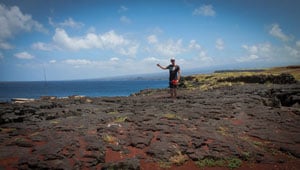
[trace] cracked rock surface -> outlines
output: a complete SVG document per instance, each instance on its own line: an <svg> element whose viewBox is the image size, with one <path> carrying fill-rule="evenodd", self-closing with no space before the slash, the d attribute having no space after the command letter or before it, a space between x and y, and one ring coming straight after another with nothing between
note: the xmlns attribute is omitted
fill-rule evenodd
<svg viewBox="0 0 300 170"><path fill-rule="evenodd" d="M222 158L235 157L245 161L257 163L283 163L294 159L299 165L300 155L300 87L298 83L281 85L248 84L225 87L206 91L181 89L177 99L169 99L167 90L152 90L128 97L92 98L84 97L78 98L39 100L21 104L2 103L0 109L0 168L31 169L123 169L145 169L147 162L170 162L174 156L183 155L187 160L196 161L207 157L214 158Z"/></svg>

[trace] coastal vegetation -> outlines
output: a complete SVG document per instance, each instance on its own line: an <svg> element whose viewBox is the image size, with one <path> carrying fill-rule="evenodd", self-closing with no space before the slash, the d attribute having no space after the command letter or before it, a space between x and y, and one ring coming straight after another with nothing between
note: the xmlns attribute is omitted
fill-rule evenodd
<svg viewBox="0 0 300 170"><path fill-rule="evenodd" d="M223 167L232 169L239 168L242 164L242 160L241 160L238 158L234 158L220 159L208 158L204 158L204 159L197 161L196 164L198 166L201 168L208 167Z"/></svg>
<svg viewBox="0 0 300 170"><path fill-rule="evenodd" d="M237 85L242 85L246 83L253 83L268 84L277 83L281 84L290 83L294 83L300 80L300 66L289 66L285 67L278 67L261 70L228 70L216 71L211 74L200 74L188 76L183 77L183 79L180 84L181 87L186 88L191 90L195 89L199 89L204 91L218 88L223 87Z"/></svg>

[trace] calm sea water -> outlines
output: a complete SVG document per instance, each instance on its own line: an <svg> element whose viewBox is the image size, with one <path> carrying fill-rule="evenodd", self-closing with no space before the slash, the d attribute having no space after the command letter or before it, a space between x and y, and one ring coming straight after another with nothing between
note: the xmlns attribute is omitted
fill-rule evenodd
<svg viewBox="0 0 300 170"><path fill-rule="evenodd" d="M165 88L169 85L166 80L157 80L155 81L65 81L33 82L0 82L0 101L9 101L13 98L38 98L42 96L52 96L63 97L75 95L80 95L93 97L114 96L128 96L133 93L140 92L138 91L145 89Z"/></svg>

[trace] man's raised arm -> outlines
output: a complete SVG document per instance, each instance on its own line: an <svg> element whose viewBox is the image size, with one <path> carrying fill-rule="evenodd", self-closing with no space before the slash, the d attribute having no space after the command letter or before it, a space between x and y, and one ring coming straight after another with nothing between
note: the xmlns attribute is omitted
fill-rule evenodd
<svg viewBox="0 0 300 170"><path fill-rule="evenodd" d="M164 70L168 69L167 68L162 66L159 64L157 64L158 67Z"/></svg>

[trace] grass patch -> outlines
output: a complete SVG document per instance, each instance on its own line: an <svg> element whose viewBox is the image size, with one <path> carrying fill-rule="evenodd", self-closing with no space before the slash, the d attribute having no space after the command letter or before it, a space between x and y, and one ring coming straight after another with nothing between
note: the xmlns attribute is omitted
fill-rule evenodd
<svg viewBox="0 0 300 170"><path fill-rule="evenodd" d="M18 130L16 128L0 128L0 132L8 133Z"/></svg>
<svg viewBox="0 0 300 170"><path fill-rule="evenodd" d="M278 74L278 75L282 73L288 73L294 76L297 81L300 81L300 66L299 65L297 66L278 67L274 67L266 70L266 72L270 73L271 74Z"/></svg>
<svg viewBox="0 0 300 170"><path fill-rule="evenodd" d="M243 137L238 137L241 139L247 142L257 148L260 148L265 149L266 144L271 143L267 141L265 141L263 142L252 139L250 137L246 136L241 136Z"/></svg>
<svg viewBox="0 0 300 170"><path fill-rule="evenodd" d="M57 120L53 120L49 122L52 124L59 124L61 122Z"/></svg>
<svg viewBox="0 0 300 170"><path fill-rule="evenodd" d="M164 118L171 119L183 119L181 117L175 114L171 113L167 113L163 115Z"/></svg>
<svg viewBox="0 0 300 170"><path fill-rule="evenodd" d="M196 162L196 165L201 168L208 167L226 167L232 169L239 168L241 166L242 162L243 161L237 158L221 159L207 158L205 158Z"/></svg>
<svg viewBox="0 0 300 170"><path fill-rule="evenodd" d="M159 167L165 169L167 169L171 168L172 163L170 162L165 162L161 161L159 162L158 163Z"/></svg>
<svg viewBox="0 0 300 170"><path fill-rule="evenodd" d="M186 155L181 155L183 154L179 151L178 153L177 151L177 155L172 156L169 160L172 164L181 165L188 160L188 156Z"/></svg>
<svg viewBox="0 0 300 170"><path fill-rule="evenodd" d="M258 141L247 136L241 136L243 137L238 137L254 147L258 149L263 150L267 152L272 154L274 156L281 154L281 152L275 148L273 148L271 142L269 141L263 141L261 138L261 141ZM252 161L253 158L251 158L252 156L250 152L245 152L247 151L243 152L242 151L242 155L244 159L248 161Z"/></svg>
<svg viewBox="0 0 300 170"><path fill-rule="evenodd" d="M103 140L108 143L116 143L117 142L117 138L113 136L108 134L104 134L102 137Z"/></svg>
<svg viewBox="0 0 300 170"><path fill-rule="evenodd" d="M214 160L216 159L210 158L207 158L200 160L196 162L196 165L200 167L200 168L209 167L224 167L225 165L225 161L222 159Z"/></svg>
<svg viewBox="0 0 300 170"><path fill-rule="evenodd" d="M115 123L119 123L124 122L128 119L127 116L123 116L125 117L117 117L114 121Z"/></svg>
<svg viewBox="0 0 300 170"><path fill-rule="evenodd" d="M40 134L40 132L35 132L29 135L30 136L36 136Z"/></svg>
<svg viewBox="0 0 300 170"><path fill-rule="evenodd" d="M16 143L17 142L22 142L26 140L23 138L18 137L14 139Z"/></svg>
<svg viewBox="0 0 300 170"><path fill-rule="evenodd" d="M203 91L211 90L214 89L222 87L230 87L237 84L242 85L245 83L241 82L235 82L237 83L229 82L219 82L219 80L225 79L229 77L238 77L242 75L250 75L252 74L247 72L239 73L230 73L224 72L226 73L219 73L207 74L199 75L189 76L187 81L184 81L184 86L188 89L199 89Z"/></svg>
<svg viewBox="0 0 300 170"><path fill-rule="evenodd" d="M295 66L291 67L277 67L259 71L244 70L236 71L220 72L209 74L203 74L193 75L185 77L183 77L183 87L187 88L188 89L199 89L205 91L214 89L222 87L229 87L235 85L241 85L245 84L245 78L249 77L249 78L253 77L268 76L274 75L272 76L278 76L283 73L287 73L292 75L296 80L300 81L300 66ZM235 80L236 81L231 81L237 78L243 78L239 81ZM265 82L266 85L271 84L271 82Z"/></svg>
<svg viewBox="0 0 300 170"><path fill-rule="evenodd" d="M242 157L244 158L241 158L247 161L251 160L251 153L246 151L244 152L242 152Z"/></svg>
<svg viewBox="0 0 300 170"><path fill-rule="evenodd" d="M118 111L111 111L106 114L112 115L114 115L118 114Z"/></svg>
<svg viewBox="0 0 300 170"><path fill-rule="evenodd" d="M231 136L228 131L228 128L224 127L219 127L217 130L217 132L224 136Z"/></svg>
<svg viewBox="0 0 300 170"><path fill-rule="evenodd" d="M239 168L242 164L242 160L241 160L237 158L232 158L228 160L228 168L232 169L237 168Z"/></svg>
<svg viewBox="0 0 300 170"><path fill-rule="evenodd" d="M258 147L262 147L263 145L263 143L258 141L253 141L253 144Z"/></svg>
<svg viewBox="0 0 300 170"><path fill-rule="evenodd" d="M168 161L159 161L158 164L160 168L167 169L171 168L172 164L174 164L178 166L182 165L189 159L187 155L184 154L184 155L179 151L177 151L177 154L171 157L170 157Z"/></svg>

